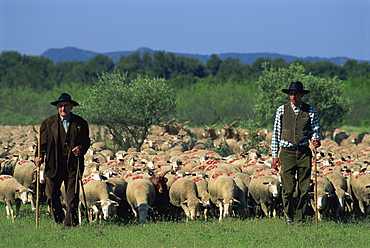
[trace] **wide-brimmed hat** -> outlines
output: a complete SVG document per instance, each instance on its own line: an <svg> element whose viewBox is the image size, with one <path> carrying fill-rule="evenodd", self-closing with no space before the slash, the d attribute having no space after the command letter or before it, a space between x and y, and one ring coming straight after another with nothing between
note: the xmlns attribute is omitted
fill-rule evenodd
<svg viewBox="0 0 370 248"><path fill-rule="evenodd" d="M72 106L77 106L80 104L76 102L77 101L72 100L70 95L67 93L62 93L58 99L59 100L51 102L51 104L56 106L59 102L67 101L72 103L74 105Z"/></svg>
<svg viewBox="0 0 370 248"><path fill-rule="evenodd" d="M307 94L311 92L307 90L304 90L302 82L296 81L298 82L291 82L290 85L289 89L282 89L283 92L287 94L289 94L290 91L299 91L305 93L303 94Z"/></svg>

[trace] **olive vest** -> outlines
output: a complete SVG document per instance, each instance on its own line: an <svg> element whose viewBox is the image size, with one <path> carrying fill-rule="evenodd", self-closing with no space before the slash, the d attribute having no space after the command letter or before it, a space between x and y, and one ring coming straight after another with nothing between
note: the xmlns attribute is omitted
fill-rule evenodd
<svg viewBox="0 0 370 248"><path fill-rule="evenodd" d="M293 144L293 145L297 145L302 142L309 139L309 135L311 127L311 120L309 114L309 105L302 102L302 106L297 116L295 114L290 102L284 105L284 113L281 118L282 118L282 132L281 139L285 140Z"/></svg>

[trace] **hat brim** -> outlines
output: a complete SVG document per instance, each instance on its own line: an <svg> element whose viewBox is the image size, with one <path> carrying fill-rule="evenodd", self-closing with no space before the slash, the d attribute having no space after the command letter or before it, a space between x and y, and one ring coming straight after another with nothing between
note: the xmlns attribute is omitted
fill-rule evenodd
<svg viewBox="0 0 370 248"><path fill-rule="evenodd" d="M291 89L282 89L283 92L287 94L289 94L290 91L295 91ZM308 90L295 90L298 91L303 92L304 94L308 94L311 92Z"/></svg>
<svg viewBox="0 0 370 248"><path fill-rule="evenodd" d="M77 106L80 104L75 101L71 100L59 100L57 101L51 102L51 106L52 105L56 106L59 102L71 102L73 106Z"/></svg>

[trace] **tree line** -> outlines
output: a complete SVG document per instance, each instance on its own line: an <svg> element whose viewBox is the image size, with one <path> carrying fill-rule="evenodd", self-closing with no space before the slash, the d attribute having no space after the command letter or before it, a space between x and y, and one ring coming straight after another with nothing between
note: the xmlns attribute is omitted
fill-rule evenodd
<svg viewBox="0 0 370 248"><path fill-rule="evenodd" d="M367 61L359 63L355 60L348 60L344 65L337 65L327 61L310 62L298 60L291 62L287 62L280 58L272 60L267 58L260 58L250 64L243 64L237 59L229 58L222 60L214 53L209 60L203 63L197 59L180 56L162 51L148 52L141 54L137 52L127 56L123 56L115 63L108 56L98 55L85 62L79 61L55 63L51 60L43 57L23 55L14 51L8 51L0 54L0 119L0 125L37 125L47 116L56 112L54 107L49 104L63 92L68 92L78 101L85 101L91 95L91 87L99 83L99 76L105 73L126 72L125 83L129 84L140 75L150 78L158 78L165 79L167 84L172 87L179 101L175 110L180 121L192 120L192 125L197 126L204 124L211 125L218 122L220 117L226 122L234 120L238 115L243 119L257 119L264 127L272 127L271 113L265 113L265 109L258 104L261 100L269 103L271 109L275 109L281 101L280 89L276 85L287 87L290 82L275 84L271 81L268 89L269 95L273 99L260 98L266 90L261 85L266 85L264 73L272 68L278 73L290 73L298 68L300 73L305 75L302 80L312 80L305 76L323 79L321 83L314 84L308 83L311 91L317 86L323 91L330 87L325 96L333 100L326 103L315 97L312 103L322 104L323 113L318 113L324 116L325 110L334 108L333 104L337 103L336 98L350 99L347 103L348 108L336 111L343 114L339 122L328 123L328 127L334 125L348 125L366 127L370 126L370 109L367 107L370 99L370 65ZM97 108L104 109L109 99L105 99ZM283 80L289 80L295 77L287 75Z"/></svg>

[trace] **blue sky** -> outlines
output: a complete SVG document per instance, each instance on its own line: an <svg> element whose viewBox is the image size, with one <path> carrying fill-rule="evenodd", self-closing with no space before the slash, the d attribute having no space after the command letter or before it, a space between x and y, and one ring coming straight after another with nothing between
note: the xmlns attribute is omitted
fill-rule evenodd
<svg viewBox="0 0 370 248"><path fill-rule="evenodd" d="M171 52L206 54L232 52L248 53L267 52L303 57L314 56L330 58L340 56L361 60L370 60L370 0L0 0L0 52L14 50L26 55L39 55L50 48L61 48L70 46L101 53L106 52L135 50L143 46L156 50Z"/></svg>

